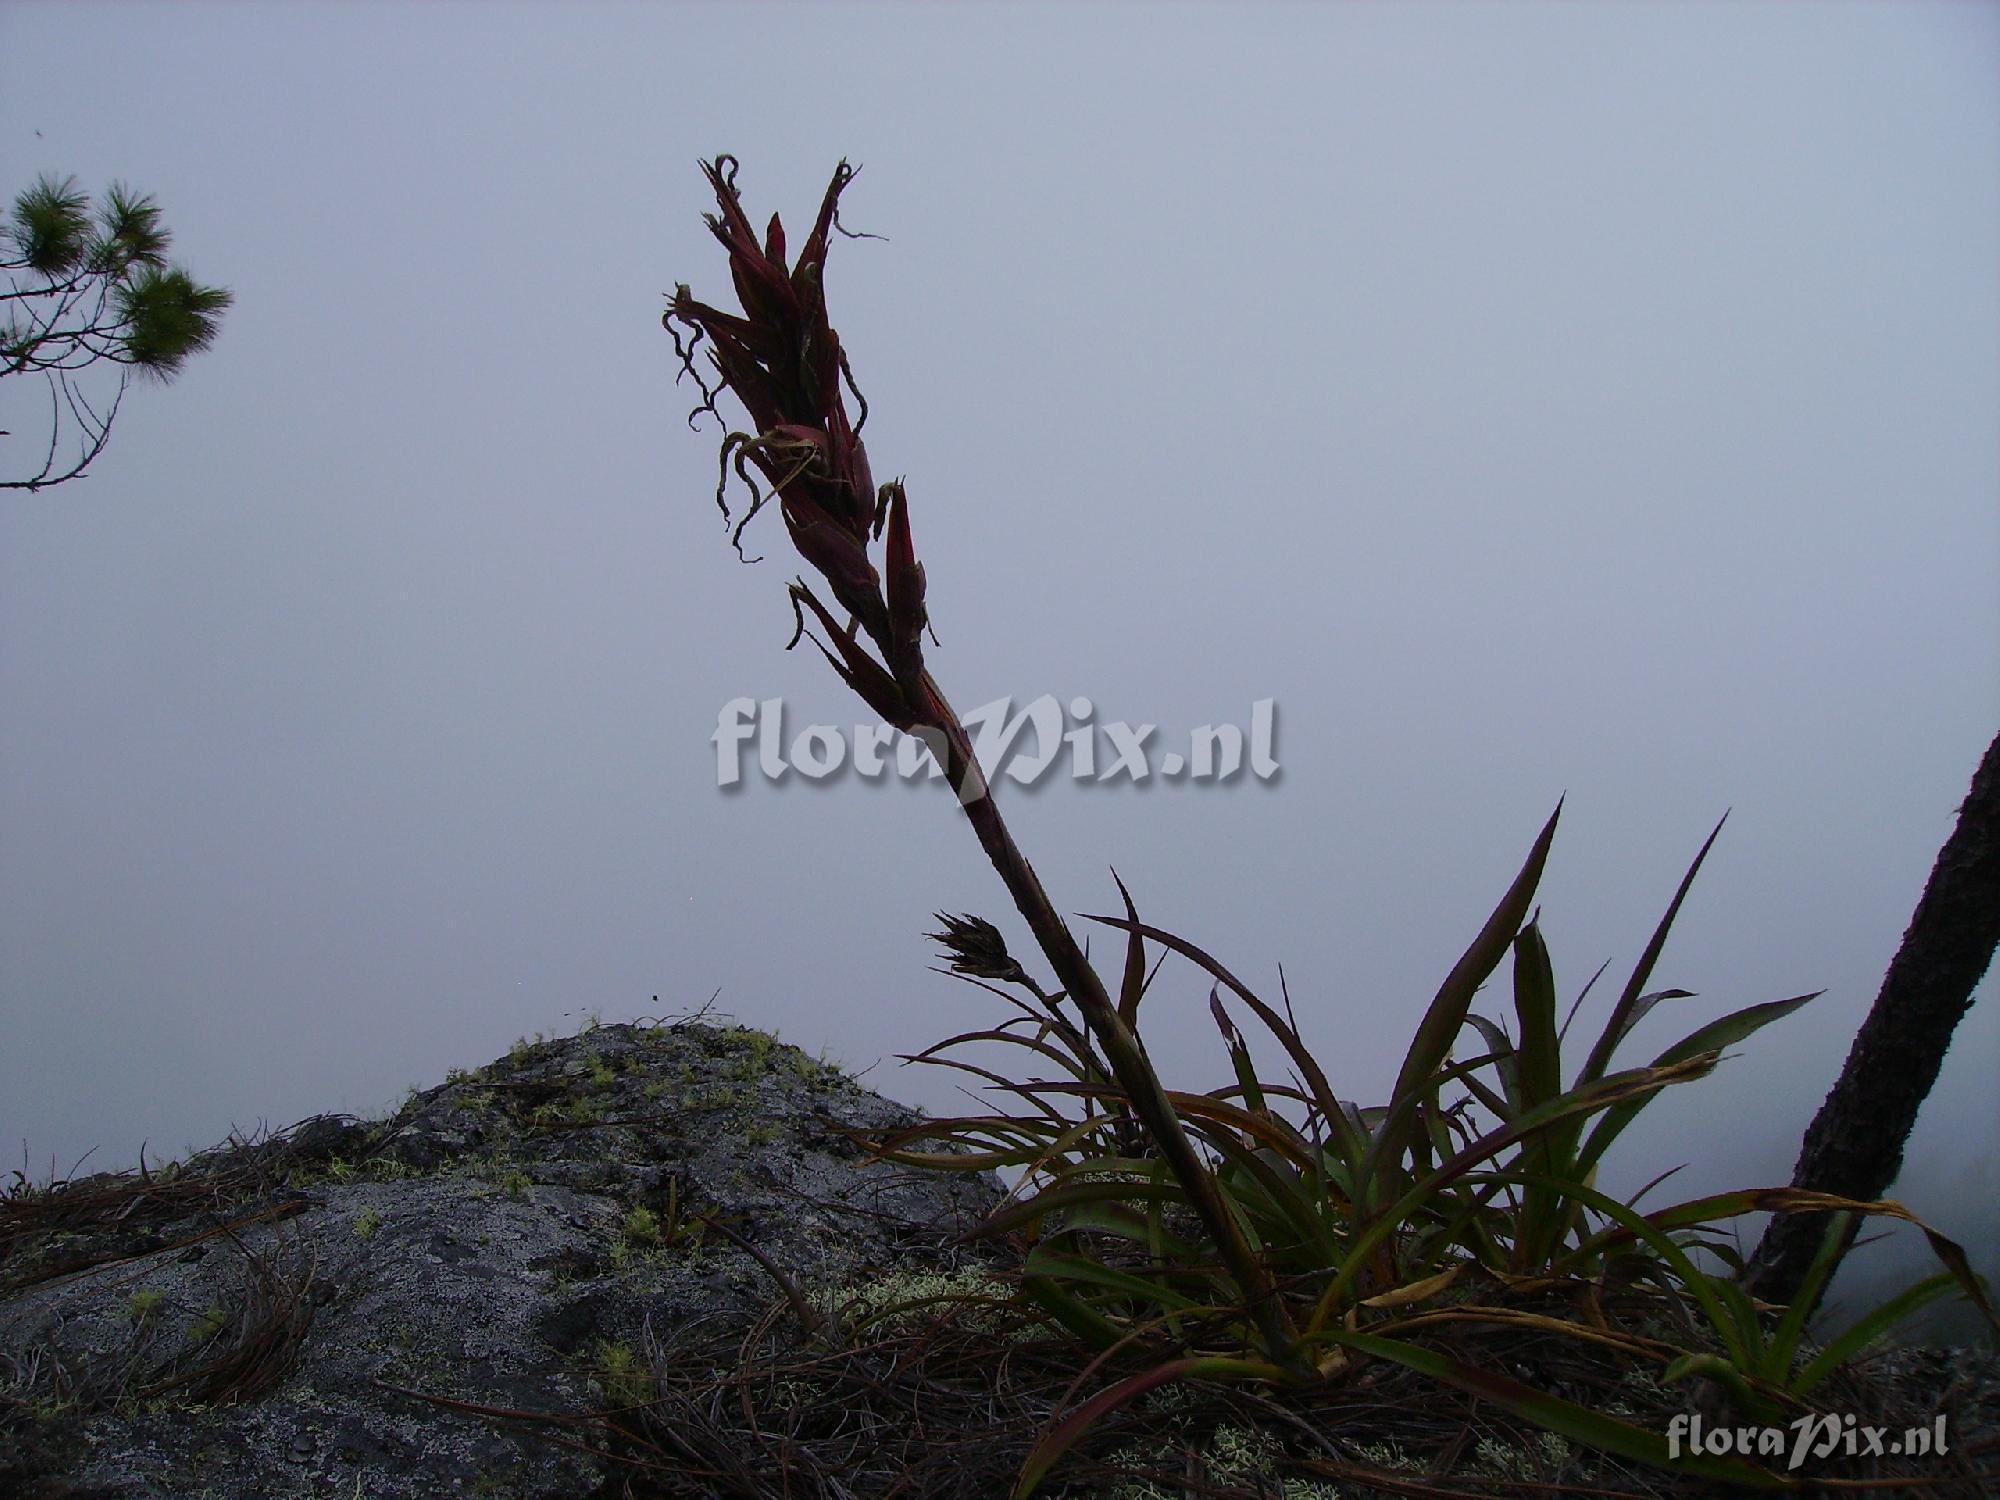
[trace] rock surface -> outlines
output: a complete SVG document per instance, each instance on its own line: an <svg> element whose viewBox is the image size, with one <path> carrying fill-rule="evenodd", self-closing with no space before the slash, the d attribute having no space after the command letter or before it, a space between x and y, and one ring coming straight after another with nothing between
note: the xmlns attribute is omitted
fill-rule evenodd
<svg viewBox="0 0 2000 1500"><path fill-rule="evenodd" d="M505 1060L415 1096L387 1123L319 1116L269 1140L220 1147L170 1171L90 1178L12 1196L0 1254L0 1493L130 1500L278 1497L592 1496L608 1481L571 1418L616 1403L620 1374L637 1349L705 1319L747 1323L779 1297L778 1271L808 1300L888 1268L955 1266L946 1242L989 1210L1002 1191L990 1174L936 1174L871 1163L842 1131L884 1132L915 1116L761 1032L685 1022L669 1026L601 1026L564 1040L519 1045ZM467 1406L543 1414L556 1422L504 1422Z"/></svg>
<svg viewBox="0 0 2000 1500"><path fill-rule="evenodd" d="M872 1165L848 1132L879 1136L917 1117L761 1032L690 1021L667 1026L600 1026L568 1039L522 1045L494 1064L417 1095L384 1123L318 1116L266 1141L233 1142L172 1169L92 1177L0 1196L0 1500L266 1500L468 1496L617 1500L629 1472L600 1458L593 1415L707 1384L773 1327L811 1355L813 1380L841 1368L867 1393L914 1381L920 1412L942 1412L940 1372L867 1335L840 1366L799 1328L827 1312L948 1280L989 1285L1005 1254L951 1248L1001 1197L993 1176ZM1900 1431L1948 1410L1953 1451L1984 1476L2000 1446L2000 1358L1989 1349L1906 1350L1884 1354L1825 1388L1832 1406ZM997 1408L978 1379L932 1425L929 1467L903 1494L1001 1494L1070 1383L1064 1372L1035 1411L985 1472L965 1474L959 1436L992 1439ZM751 1481L726 1493L794 1493L769 1465L791 1439L761 1424L805 1404L844 1434L865 1426L845 1400L799 1393L752 1414L704 1395L680 1406ZM1401 1406L1380 1382L1326 1392L1326 1425L1360 1454L1386 1451L1382 1416L1450 1395L1409 1379ZM1109 1434L1105 1447L1155 1460L1178 1417L1127 1408L1138 1445ZM874 1413L893 1468L911 1453L904 1416L891 1400ZM1546 1480L1598 1485L1608 1472L1585 1453L1537 1471ZM725 1492L676 1457L674 1495ZM824 1494L887 1493L842 1467ZM1161 1496L1162 1489L1092 1489L1084 1476L1052 1493ZM976 1339L968 1360L980 1372L1020 1368L989 1353ZM1688 1395L1680 1386L1645 1422L1658 1431ZM1975 1478L1925 1493L1988 1493ZM1480 1454L1511 1433L1505 1422L1481 1434ZM1203 1473L1223 1474L1222 1448L1210 1443ZM1380 1493L1361 1483L1297 1493ZM1431 1474L1433 1458L1412 1449L1413 1473Z"/></svg>

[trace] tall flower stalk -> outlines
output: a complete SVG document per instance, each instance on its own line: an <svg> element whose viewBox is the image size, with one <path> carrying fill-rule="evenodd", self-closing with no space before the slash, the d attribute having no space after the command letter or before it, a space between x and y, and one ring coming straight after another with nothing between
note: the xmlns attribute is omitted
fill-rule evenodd
<svg viewBox="0 0 2000 1500"><path fill-rule="evenodd" d="M1007 828L963 724L924 663L923 638L928 621L925 575L914 548L908 494L900 481L875 486L861 434L868 412L826 308L824 274L842 193L856 173L844 160L837 167L810 232L789 267L785 231L774 213L760 239L740 202L735 158L725 155L702 164L719 206L705 221L728 255L740 316L696 299L687 285L678 285L663 321L703 399L688 421L713 413L724 428L716 499L740 553L745 525L774 499L795 550L823 581L834 609L802 577L789 585L801 635L812 639L839 675L884 722L922 739L939 759L978 840L1098 1047L1116 1084L1244 1293L1266 1347L1295 1364L1296 1329L1128 1023L1113 1001ZM726 390L748 413L749 430L730 428L715 403ZM727 501L731 472L749 492L749 506L733 518ZM853 394L860 416L850 419L845 395ZM880 542L880 567L869 553Z"/></svg>

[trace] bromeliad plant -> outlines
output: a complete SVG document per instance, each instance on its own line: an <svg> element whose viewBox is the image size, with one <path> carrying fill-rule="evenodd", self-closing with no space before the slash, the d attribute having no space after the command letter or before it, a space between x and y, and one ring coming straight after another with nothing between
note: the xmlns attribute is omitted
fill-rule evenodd
<svg viewBox="0 0 2000 1500"><path fill-rule="evenodd" d="M941 762L969 822L1106 1061L1106 1067L1245 1292L1264 1343L1293 1366L1295 1336L1269 1278L1196 1151L1137 1040L1015 843L994 803L964 726L925 666L922 637L928 622L924 569L915 556L906 489L897 481L875 488L860 433L867 411L825 304L824 271L841 193L855 174L844 161L836 169L811 232L789 268L783 226L774 214L761 241L740 205L734 157L703 164L721 211L706 222L727 251L742 317L696 300L683 283L662 318L704 399L688 421L707 411L722 421L714 399L726 387L746 408L756 431L727 430L721 448L717 503L728 519L727 486L732 466L752 498L732 537L739 547L744 527L774 496L795 550L820 576L849 621L844 627L802 578L790 585L800 637L811 633L803 611L809 611L825 636L812 638L838 674L888 725L922 738ZM709 386L694 357L704 341L721 387ZM867 550L886 531L884 566L878 571ZM853 391L861 416L849 419L843 391Z"/></svg>
<svg viewBox="0 0 2000 1500"><path fill-rule="evenodd" d="M1596 1345L1671 1382L1694 1374L1714 1380L1753 1421L1794 1416L1826 1375L1918 1308L1959 1287L1992 1316L1961 1249L1900 1207L1772 1188L1719 1194L1647 1213L1596 1189L1602 1155L1660 1089L1706 1076L1727 1048L1816 998L1809 994L1746 1008L1696 1029L1644 1066L1610 1071L1618 1046L1651 1009L1688 992L1646 985L1713 835L1704 843L1574 1077L1562 1044L1595 978L1558 1025L1555 980L1531 901L1556 823L1552 817L1509 891L1432 1001L1385 1105L1364 1109L1337 1097L1298 1031L1287 989L1276 1009L1203 950L1138 918L1121 882L1126 915L1090 918L1127 934L1119 1010L1131 1025L1157 971L1148 942L1201 968L1237 1082L1210 1094L1168 1093L1275 1285L1315 1378L1337 1378L1359 1357L1390 1359L1611 1454L1736 1483L1765 1483L1743 1465L1673 1459L1659 1434L1441 1353L1416 1339L1452 1327L1512 1327ZM1195 1377L1298 1381L1245 1317L1241 1288L1206 1249L1164 1164L1131 1138L1122 1098L1082 1028L1008 956L996 928L974 917L941 915L937 938L953 971L1008 1001L1017 1013L1000 1027L953 1036L916 1057L978 1075L1027 1106L1020 1113L925 1121L883 1142L886 1157L945 1170L1024 1169L1017 1200L988 1224L1029 1244L1023 1289L1044 1314L1106 1359L1132 1355L1142 1365L1053 1431L1029 1464L1023 1494L1098 1417L1168 1379ZM1806 1302L1777 1316L1704 1262L1737 1262L1722 1226L1746 1213L1832 1210L1882 1214L1919 1224L1948 1270L1883 1305L1795 1371ZM970 1044L1010 1044L1066 1076L1026 1084L949 1054ZM1286 1053L1294 1081L1277 1086L1261 1078L1224 994L1255 1015ZM1469 1005L1511 953L1515 1032ZM1693 1351L1653 1330L1668 1306L1691 1309L1707 1331ZM1457 1061L1453 1044L1470 1026L1485 1050Z"/></svg>
<svg viewBox="0 0 2000 1500"><path fill-rule="evenodd" d="M1788 1367L1800 1331L1707 1270L1697 1256L1732 1257L1719 1226L1746 1212L1838 1209L1910 1217L1904 1209L1773 1190L1726 1194L1647 1213L1597 1191L1594 1174L1606 1150L1659 1090L1707 1075L1727 1048L1814 998L1807 994L1751 1007L1697 1029L1644 1066L1612 1070L1616 1052L1650 1010L1687 992L1647 988L1670 929L1715 834L1702 846L1580 1066L1567 1067L1562 1045L1584 995L1559 1025L1555 981L1533 902L1561 810L1546 823L1511 886L1430 1003L1385 1104L1366 1110L1340 1098L1298 1031L1287 990L1275 1008L1197 946L1142 921L1121 881L1122 915L1087 918L1125 935L1115 1000L1011 838L962 724L925 664L926 586L902 483L874 484L861 434L867 410L825 306L825 265L851 169L843 161L793 262L776 215L759 237L740 205L733 157L703 164L720 210L706 221L727 252L741 315L715 308L679 285L664 318L687 376L724 429L716 498L740 555L745 526L774 501L789 538L832 602L801 576L789 585L798 629L881 719L927 744L1057 980L1046 990L981 918L940 914L939 940L952 970L1015 1008L1002 1025L949 1038L918 1057L968 1072L1021 1102L1019 1112L927 1122L876 1144L881 1156L948 1170L1019 1169L1015 1199L984 1228L1029 1245L1023 1292L1043 1317L1096 1352L1092 1364L1138 1365L1050 1432L1021 1475L1020 1496L1104 1413L1170 1380L1212 1378L1297 1386L1336 1379L1364 1359L1391 1359L1612 1454L1741 1483L1782 1482L1742 1461L1670 1457L1662 1436L1443 1353L1416 1338L1452 1326L1556 1331L1673 1375L1711 1374L1766 1414L1810 1389ZM1200 968L1237 1082L1210 1094L1167 1090L1138 1039L1138 1008L1169 953ZM1692 1350L1618 1322L1614 1306L1647 1290L1706 1315L1715 1349ZM1261 1078L1231 1005L1252 1014L1284 1050L1293 1076L1282 1085ZM966 1045L1017 1047L1054 1076L1023 1082L953 1054ZM1511 956L1514 1026L1471 1010L1476 994ZM1957 1246L1927 1230L1952 1279L1992 1315ZM748 411L749 429L729 428L716 404L726 390ZM750 498L739 518L728 505L732 473ZM1454 1056L1469 1026L1484 1051Z"/></svg>

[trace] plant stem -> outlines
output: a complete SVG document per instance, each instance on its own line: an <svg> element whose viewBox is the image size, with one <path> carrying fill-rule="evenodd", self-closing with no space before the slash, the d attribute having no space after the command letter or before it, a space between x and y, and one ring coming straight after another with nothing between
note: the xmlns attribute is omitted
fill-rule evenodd
<svg viewBox="0 0 2000 1500"><path fill-rule="evenodd" d="M1103 1050L1108 1065L1216 1244L1226 1266L1243 1288L1273 1359L1292 1364L1297 1335L1268 1275L1224 1201L1212 1175L1198 1157L1178 1115L1132 1030L1126 1025L1002 819L965 728L927 669L920 680L930 725L942 735L947 754L946 772L980 843L1065 990L1076 1002L1085 1022Z"/></svg>

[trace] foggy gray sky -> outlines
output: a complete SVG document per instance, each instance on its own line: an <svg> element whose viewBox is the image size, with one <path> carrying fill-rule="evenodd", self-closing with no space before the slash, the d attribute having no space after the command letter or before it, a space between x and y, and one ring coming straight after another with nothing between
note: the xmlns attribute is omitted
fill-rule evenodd
<svg viewBox="0 0 2000 1500"><path fill-rule="evenodd" d="M1385 1090L1422 1008L1566 792L1542 910L1563 991L1632 961L1715 817L1735 809L1657 974L1700 995L1654 1013L1624 1058L1636 1063L1720 1012L1820 987L1827 995L1651 1109L1611 1167L1624 1189L1682 1160L1681 1192L1786 1180L2000 715L2000 10L1982 5L58 8L0 8L0 189L46 170L153 191L196 274L236 292L219 344L170 389L136 389L89 480L0 505L0 1166L119 1166L320 1111L374 1111L535 1031L717 1003L851 1065L892 1096L955 1110L953 1082L891 1059L997 1016L980 992L926 972L934 909L985 912L1029 945L946 793L852 779L717 791L710 734L728 699L784 697L792 724L853 724L858 707L809 650L786 654L788 553L772 516L756 568L736 562L713 504L715 434L690 434L659 312L675 281L727 298L696 158L733 151L753 219L781 209L798 240L838 157L863 164L835 245L829 295L865 394L876 477L906 474L939 637L931 665L960 707L1051 692L1175 738L1277 700L1283 775L1273 784L1003 791L1016 833L1064 910L1111 910L1115 865L1143 911L1274 989L1278 962L1336 1087L1365 1101ZM1970 1242L2000 1239L1991 981L1921 1122L1901 1196ZM1168 969L1150 1005L1150 1050L1175 1083L1212 1088L1226 1071L1194 972ZM0 386L0 427L32 432L40 390Z"/></svg>

